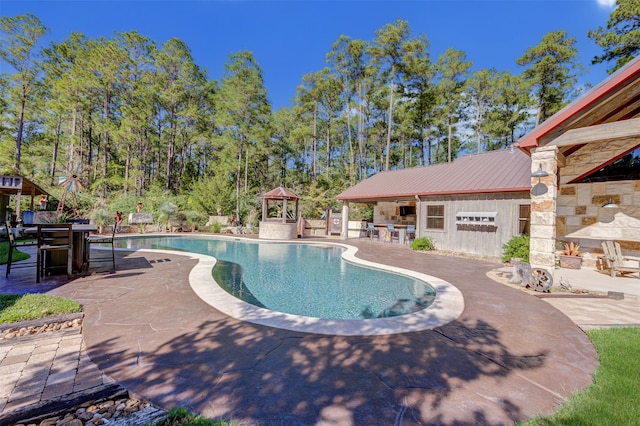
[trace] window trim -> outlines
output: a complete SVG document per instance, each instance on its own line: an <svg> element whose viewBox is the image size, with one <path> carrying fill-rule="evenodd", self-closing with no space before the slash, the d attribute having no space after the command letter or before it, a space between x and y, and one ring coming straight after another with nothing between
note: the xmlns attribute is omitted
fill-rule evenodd
<svg viewBox="0 0 640 426"><path fill-rule="evenodd" d="M517 204L517 214L516 233L517 235L530 234L531 218L531 203L527 204ZM524 218L521 216L522 208L526 206L528 209L528 216ZM525 222L524 228L521 232L522 223Z"/></svg>
<svg viewBox="0 0 640 426"><path fill-rule="evenodd" d="M444 231L446 228L446 223L445 219L446 217L446 213L445 204L428 204L426 210L426 214L425 229L431 231ZM442 227L430 227L429 222L430 219L442 219ZM429 211L431 207L442 207L442 215L430 215Z"/></svg>

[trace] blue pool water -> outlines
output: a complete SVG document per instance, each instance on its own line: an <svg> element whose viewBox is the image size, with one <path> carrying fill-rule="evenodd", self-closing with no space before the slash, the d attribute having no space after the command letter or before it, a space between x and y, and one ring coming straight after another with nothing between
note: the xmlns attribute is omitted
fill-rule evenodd
<svg viewBox="0 0 640 426"><path fill-rule="evenodd" d="M214 256L218 261L212 272L215 281L229 293L251 304L275 311L318 318L335 319L363 319L403 315L421 310L430 305L435 297L435 290L425 282L410 277L358 266L344 261L341 256L344 249L338 246L295 243L256 242L244 240L212 239L181 237L141 237L116 240L116 247L127 248L145 248L178 250Z"/></svg>

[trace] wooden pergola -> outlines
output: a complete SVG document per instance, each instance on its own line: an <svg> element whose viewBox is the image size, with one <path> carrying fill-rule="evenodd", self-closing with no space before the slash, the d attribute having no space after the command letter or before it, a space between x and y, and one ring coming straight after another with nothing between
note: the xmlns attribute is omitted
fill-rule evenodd
<svg viewBox="0 0 640 426"><path fill-rule="evenodd" d="M20 213L21 214L20 208L21 198L23 195L30 196L30 210L34 210L34 200L36 196L44 195L48 196L50 194L35 183L24 177L17 175L13 175L9 176L0 176L0 195L16 195L16 207L15 212L17 221L21 221ZM0 206L0 209L5 213L7 205L3 206Z"/></svg>

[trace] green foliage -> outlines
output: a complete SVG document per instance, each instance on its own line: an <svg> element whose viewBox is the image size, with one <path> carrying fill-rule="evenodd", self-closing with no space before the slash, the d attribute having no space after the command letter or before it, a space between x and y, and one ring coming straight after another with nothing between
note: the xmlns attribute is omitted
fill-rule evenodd
<svg viewBox="0 0 640 426"><path fill-rule="evenodd" d="M2 241L0 244L0 265L7 263L8 259L9 245L9 241ZM17 261L29 259L31 257L29 254L22 252L18 250L14 250L12 257L12 262L17 262Z"/></svg>
<svg viewBox="0 0 640 426"><path fill-rule="evenodd" d="M530 238L528 234L523 234L518 236L514 236L510 241L503 245L503 250L502 261L508 261L514 258L521 258L525 262L529 262L529 256Z"/></svg>
<svg viewBox="0 0 640 426"><path fill-rule="evenodd" d="M413 239L415 240L411 243L410 247L412 250L419 251L430 251L435 249L435 244L431 238L427 237L420 237L420 238Z"/></svg>
<svg viewBox="0 0 640 426"><path fill-rule="evenodd" d="M354 203L349 205L349 219L354 220L362 220L371 221L373 220L374 206L370 204L364 204Z"/></svg>
<svg viewBox="0 0 640 426"><path fill-rule="evenodd" d="M218 233L220 233L222 228L222 226L219 222L215 221L211 224L211 232Z"/></svg>
<svg viewBox="0 0 640 426"><path fill-rule="evenodd" d="M607 72L612 73L629 62L640 53L640 21L638 18L640 15L640 2L637 0L616 0L617 5L610 16L606 28L599 27L595 30L588 31L588 37L591 39L603 49L603 54L594 58L592 64L615 61Z"/></svg>
<svg viewBox="0 0 640 426"><path fill-rule="evenodd" d="M102 208L101 208L94 210L91 217L95 224L99 226L103 226L108 222L109 218L109 213L106 209Z"/></svg>
<svg viewBox="0 0 640 426"><path fill-rule="evenodd" d="M637 355L640 350L640 328L634 327L595 329L586 331L598 352L599 366L594 375L593 384L584 391L573 396L554 414L545 418L538 418L527 421L526 425L543 425L547 426L558 425L631 425L636 424L640 415L640 405L636 403L640 398L640 370L637 365Z"/></svg>
<svg viewBox="0 0 640 426"><path fill-rule="evenodd" d="M156 426L233 426L233 423L225 421L216 421L202 417L193 413L184 407L175 407L170 410L163 419L156 423Z"/></svg>
<svg viewBox="0 0 640 426"><path fill-rule="evenodd" d="M57 315L76 313L81 312L81 307L77 302L61 297L42 294L29 294L25 295L5 294L0 294L0 324L37 319Z"/></svg>
<svg viewBox="0 0 640 426"><path fill-rule="evenodd" d="M272 113L261 68L251 52L242 51L230 54L220 81L208 81L185 42L174 37L159 47L153 40L135 31L116 33L109 37L89 38L77 32L38 51L42 26L34 16L2 18L0 50L9 70L0 76L0 165L5 173L14 167L21 100L26 100L21 163L23 175L31 177L53 195L49 208L54 211L64 189L56 184L57 178L69 174L68 158L82 162L79 173L87 188L75 196L79 213L91 216L98 207L107 210L111 219L117 209L128 217L140 199L155 219L168 220L162 207L165 202L176 206L176 212L197 212L198 223L221 207L223 215L235 214L246 224L254 209L261 213L259 195L282 184L301 196L300 211L304 217L320 217L326 209L340 210L336 195L378 171L447 161L468 147L501 148L516 140L529 117L531 87L540 92L542 73L561 86L562 94L570 93L573 71L555 72L572 63L572 39L552 33L544 38L544 46L527 51L527 85L519 77L483 70L466 86L470 63L464 52L449 49L432 64L426 35L413 35L408 22L398 19L378 28L371 40L355 40L343 35L331 47L326 67L303 75L294 106ZM370 207L353 207L351 218L370 219ZM553 69L545 74L544 63L558 57ZM28 83L27 99L21 99L21 83ZM484 113L465 118L465 113L477 111L480 104ZM544 99L555 101L560 92L556 90ZM29 197L23 197L22 211L28 209ZM625 9L629 0L620 0L620 9ZM66 206L73 204L67 196Z"/></svg>
<svg viewBox="0 0 640 426"><path fill-rule="evenodd" d="M531 83L537 100L538 116L536 125L543 122L563 107L570 99L572 90L577 80L577 73L583 70L577 61L576 38L568 37L566 31L559 30L544 35L539 44L526 50L524 54L515 61L520 65L529 67L523 73L525 79Z"/></svg>
<svg viewBox="0 0 640 426"><path fill-rule="evenodd" d="M257 226L258 224L259 212L255 209L253 209L247 213L245 217L243 222L245 226Z"/></svg>
<svg viewBox="0 0 640 426"><path fill-rule="evenodd" d="M158 219L159 223L167 223L171 219L175 218L177 211L178 207L171 202L165 200L160 206L158 210L159 212Z"/></svg>

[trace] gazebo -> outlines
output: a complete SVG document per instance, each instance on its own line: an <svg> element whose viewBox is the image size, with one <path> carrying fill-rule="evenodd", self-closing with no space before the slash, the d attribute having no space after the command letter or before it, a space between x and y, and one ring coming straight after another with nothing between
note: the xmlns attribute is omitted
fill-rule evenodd
<svg viewBox="0 0 640 426"><path fill-rule="evenodd" d="M15 213L17 222L21 222L22 220L20 208L21 202L21 197L25 195L30 197L30 210L34 211L34 200L35 196L46 196L50 195L37 184L22 176L16 175L12 175L10 176L0 176L0 218L3 222L7 216L7 209L9 206L9 198L12 194L16 196L16 201Z"/></svg>
<svg viewBox="0 0 640 426"><path fill-rule="evenodd" d="M278 187L262 195L262 218L259 227L259 238L266 239L295 239L297 236L298 206L299 197L297 195L283 187ZM276 216L269 218L269 208L270 204L278 207ZM290 201L295 201L295 208L291 210Z"/></svg>

